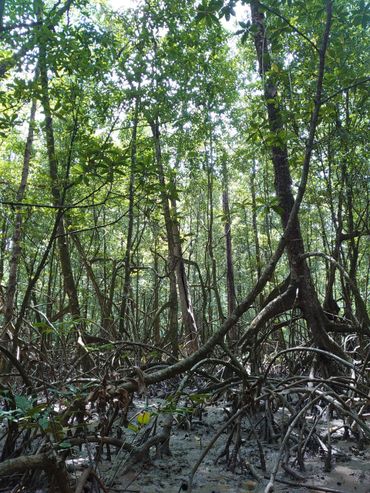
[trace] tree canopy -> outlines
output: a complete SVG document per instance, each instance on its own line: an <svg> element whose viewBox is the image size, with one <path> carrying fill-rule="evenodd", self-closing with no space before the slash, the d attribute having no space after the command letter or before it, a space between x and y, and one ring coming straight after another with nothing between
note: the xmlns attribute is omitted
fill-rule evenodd
<svg viewBox="0 0 370 493"><path fill-rule="evenodd" d="M272 0L264 2L257 0L150 0L134 2L131 7L92 0L0 0L0 314L2 327L1 364L4 413L16 412L20 407L15 397L33 396L43 405L56 397L57 382L87 380L104 389L115 371L124 369L119 388L128 394L196 369L218 357L217 369L225 361L225 379L237 376L244 383L276 366L281 375L316 374L318 378L346 378L354 364L368 365L369 321L369 191L368 187L369 39L370 5L363 0ZM59 418L60 430L52 429L50 414L34 404L36 424L59 444L71 415ZM11 420L1 459L12 459L23 425ZM88 399L90 386L69 397L72 408L79 399ZM40 398L40 381L53 382L54 388ZM64 478L65 471L50 464L54 476ZM241 398L238 413L247 405Z"/></svg>

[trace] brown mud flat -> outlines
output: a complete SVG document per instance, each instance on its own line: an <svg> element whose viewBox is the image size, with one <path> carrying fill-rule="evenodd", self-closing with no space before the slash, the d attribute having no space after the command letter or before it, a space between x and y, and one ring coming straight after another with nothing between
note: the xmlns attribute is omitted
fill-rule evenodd
<svg viewBox="0 0 370 493"><path fill-rule="evenodd" d="M149 463L136 465L134 469L123 476L117 473L114 483L110 486L109 491L124 493L181 493L187 489L180 489L187 482L189 473L204 449L226 420L221 407L209 407L201 420L192 421L191 431L173 427L170 444L171 456L162 458L153 457ZM332 469L330 473L324 472L324 459L319 453L315 455L309 453L305 459L305 473L295 470L305 477L307 486L312 485L343 493L370 493L370 449L358 450L354 441L337 439L333 444L333 452ZM215 462L225 449L228 433L223 433L208 453L194 476L193 493L244 493L248 492L263 493L268 479L258 482L253 478L245 465L246 461L252 463L260 475L259 456L256 444L253 440L243 443L240 449L239 463L234 473L229 471L224 456ZM274 492L283 493L315 493L323 490L280 483L276 480ZM271 470L278 454L279 444L270 444L262 443L265 453L267 471ZM116 467L114 457L112 463L102 462L100 471L103 477ZM277 478L290 483L303 483L292 478L280 468Z"/></svg>
<svg viewBox="0 0 370 493"><path fill-rule="evenodd" d="M185 413L180 416L175 413L170 442L170 456L159 456L154 448L151 449L150 460L141 462L124 472L128 457L126 453L112 449L109 461L104 447L95 471L107 490L112 493L181 493L185 491L190 472L210 442L228 419L226 401L217 405L205 406L200 416L195 417ZM230 430L224 431L205 456L194 476L192 493L264 493L271 472L279 455L281 436L272 443L263 441L258 428L254 429L262 446L266 463L267 474L263 474L260 465L260 453L247 421L243 421L241 437L242 441L237 457L235 470L231 471L225 454L226 446L230 437ZM321 492L334 493L370 493L370 447L362 446L352 438L345 440L338 430L332 434L332 468L330 472L324 472L324 457L321 451L308 450L304 458L305 472L300 471L297 466L289 466L297 473L305 478L301 480L293 478L280 467L274 487L274 493L317 493ZM159 412L166 400L153 398L147 408L151 417L150 422L134 430L137 417L146 406L144 401L136 401L135 405L130 411L129 419L131 426L122 429L125 441L136 446L148 439L155 419L157 419L156 429L159 430L164 419L168 415ZM66 462L71 479L78 480L85 468L94 463L98 444L86 443L79 449L75 446ZM25 484L16 493L50 493L46 476L37 474L29 484ZM339 430L343 421L334 418L330 424L330 429ZM276 423L284 419L284 413L279 409L274 416ZM264 478L258 481L252 475L248 465L252 465L257 474ZM323 438L328 422L317 429L317 433ZM87 483L84 493L96 491ZM98 424L94 421L89 424L90 432ZM0 492L11 493L16 490L4 488ZM231 442L229 449L229 459L235 444ZM307 415L306 421L310 422L312 417ZM291 460L295 456L291 452ZM116 427L114 433L120 430Z"/></svg>

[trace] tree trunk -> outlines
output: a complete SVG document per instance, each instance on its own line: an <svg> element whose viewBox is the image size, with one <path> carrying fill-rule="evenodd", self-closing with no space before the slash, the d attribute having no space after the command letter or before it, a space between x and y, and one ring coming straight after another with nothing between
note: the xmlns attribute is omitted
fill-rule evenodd
<svg viewBox="0 0 370 493"><path fill-rule="evenodd" d="M80 256L83 264L85 268L87 276L91 283L93 287L99 304L101 315L101 336L107 338L112 337L111 331L112 321L111 306L110 308L109 301L100 288L93 269L89 261L86 256L85 252L80 240L77 235L72 235L71 237Z"/></svg>
<svg viewBox="0 0 370 493"><path fill-rule="evenodd" d="M153 256L154 254L153 263L153 292L154 290L153 299L153 311L155 315L153 321L153 336L155 345L160 346L161 339L160 330L160 316L156 316L159 309L159 284L158 280L159 260L158 251L157 253L158 245L158 236L155 232L154 245L154 249Z"/></svg>
<svg viewBox="0 0 370 493"><path fill-rule="evenodd" d="M213 307L212 298L211 294L213 291L220 325L224 322L225 318L223 312L220 294L218 287L217 272L217 265L214 253L214 242L213 238L214 220L214 213L213 184L214 180L213 157L213 147L212 132L210 135L210 150L209 155L206 156L207 174L207 217L208 221L207 228L208 234L206 251L211 261L211 265L207 269L207 278L206 285L210 287L209 292L208 315L209 323L212 333Z"/></svg>
<svg viewBox="0 0 370 493"><path fill-rule="evenodd" d="M53 122L50 104L46 46L44 42L40 42L38 47L39 51L39 64L41 88L41 102L44 114L44 123L49 169L49 174L51 182L51 192L54 206L59 209L64 203L65 198L66 184L69 170L68 169L63 181L65 186L60 187L60 180L58 170L58 163L56 155ZM65 228L64 217L60 215L57 225L57 241L64 286L69 302L69 308L76 329L78 334L78 343L83 354L86 351L83 341L83 326L81 322L81 314L77 289L73 274L68 239ZM41 2L37 15L38 21L42 24L42 12L43 6ZM84 357L83 364L87 366L87 361Z"/></svg>
<svg viewBox="0 0 370 493"><path fill-rule="evenodd" d="M171 198L167 191L167 186L165 178L161 152L159 125L158 121L151 123L152 132L155 145L156 160L158 176L161 189L161 195L162 205L166 228L169 256L169 264L170 272L175 272L179 296L182 318L188 339L190 351L196 351L199 345L198 334L198 329L195 320L188 284L184 261L183 260L180 234L179 227L176 217L176 209L173 207L174 203L172 200L172 207L170 206ZM170 277L171 290L174 304L173 282Z"/></svg>
<svg viewBox="0 0 370 493"><path fill-rule="evenodd" d="M23 214L21 212L17 212L15 219L15 227L12 238L12 245L11 256L9 264L9 275L4 308L4 327L8 328L10 323L12 322L14 310L14 301L16 290L18 269L21 252L21 247L20 245L22 233ZM34 128L36 109L36 99L33 99L31 107L29 125L27 138L24 155L22 172L20 184L16 196L16 202L22 202L24 197L28 179L29 170L29 166L31 158L34 132Z"/></svg>
<svg viewBox="0 0 370 493"><path fill-rule="evenodd" d="M229 199L228 174L225 160L224 159L222 164L223 182L223 191L222 198L224 222L225 245L226 253L226 280L227 290L228 312L229 317L236 307L236 296L234 278L234 270L232 252L231 218L230 214ZM237 325L235 325L229 333L228 336L231 341L237 341Z"/></svg>
<svg viewBox="0 0 370 493"><path fill-rule="evenodd" d="M259 0L251 2L252 23L255 29L254 39L260 74L263 81L264 97L267 109L270 132L274 135L278 144L272 145L271 154L275 176L275 188L281 210L282 225L285 229L294 204L294 199L291 186L292 182L290 171L288 153L286 143L279 138L284 132L284 128L279 103L277 87L270 73L271 69L271 62L264 22L264 15L261 10ZM295 220L288 234L286 249L291 271L291 282L298 287L299 292L298 297L299 305L306 320L316 345L320 348L331 352L342 357L346 357L340 347L328 336L326 329L328 322L318 299L307 262L301 258L305 250L298 215ZM330 0L327 1L327 19L321 47L319 51L320 57L314 110L312 114L304 162L304 168L308 171L319 114L326 49L328 44L332 13L332 5Z"/></svg>
<svg viewBox="0 0 370 493"><path fill-rule="evenodd" d="M63 205L64 199L64 195L61 191L59 185L60 180L58 174L58 164L55 149L55 145L53 123L50 106L47 70L46 53L45 47L40 44L39 49L40 78L42 91L41 100L45 118L44 122L47 147L47 152L49 164L49 174L51 182L51 190L54 206L59 207ZM80 319L80 310L77 291L72 270L69 246L65 228L64 218L60 219L58 227L58 236L57 240L61 266L64 283L64 288L68 296L71 314L74 319Z"/></svg>
<svg viewBox="0 0 370 493"><path fill-rule="evenodd" d="M128 302L130 293L131 275L131 260L134 219L134 198L135 176L135 171L137 155L137 134L138 116L139 102L136 98L135 105L135 109L131 142L131 167L129 189L129 199L128 222L125 257L124 262L124 276L122 296L122 300L120 310L120 316L119 331L122 337L124 333L128 334L128 326L127 322L128 316Z"/></svg>
<svg viewBox="0 0 370 493"><path fill-rule="evenodd" d="M253 160L253 166L251 175L250 186L252 202L252 223L254 239L256 260L257 278L259 278L261 274L261 268L262 264L261 259L261 253L259 239L257 223L257 216L256 193L255 179L256 175L256 164Z"/></svg>

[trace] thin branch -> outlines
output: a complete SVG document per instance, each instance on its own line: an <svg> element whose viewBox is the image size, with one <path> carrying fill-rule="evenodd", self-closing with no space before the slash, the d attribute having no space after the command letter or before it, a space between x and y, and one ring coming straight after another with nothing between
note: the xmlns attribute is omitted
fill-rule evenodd
<svg viewBox="0 0 370 493"><path fill-rule="evenodd" d="M321 104L324 104L335 97L337 95L350 89L357 87L370 81L370 77L368 77L364 79L356 82L345 87L339 89L321 101Z"/></svg>
<svg viewBox="0 0 370 493"><path fill-rule="evenodd" d="M307 35L306 35L301 31L293 25L290 22L287 18L280 13L274 9L261 2L260 3L261 7L280 18L282 20L295 32L304 39L319 53L319 49L316 44L309 39Z"/></svg>
<svg viewBox="0 0 370 493"><path fill-rule="evenodd" d="M126 212L120 215L117 219L113 220L110 222L95 226L84 228L78 230L74 230L68 231L63 234L59 234L55 237L58 238L61 236L67 236L76 235L84 232L93 231L111 226L118 223L118 222L128 214L127 210Z"/></svg>

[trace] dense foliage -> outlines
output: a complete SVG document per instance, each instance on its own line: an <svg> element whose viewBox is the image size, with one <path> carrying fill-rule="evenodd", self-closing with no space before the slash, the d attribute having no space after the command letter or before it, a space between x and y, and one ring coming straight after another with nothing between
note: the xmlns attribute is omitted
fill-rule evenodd
<svg viewBox="0 0 370 493"><path fill-rule="evenodd" d="M182 373L213 351L217 343L228 343L227 358L237 358L248 371L257 373L270 361L271 353L297 346L315 347L337 357L337 366L325 360L320 370L326 378L340 370L338 361L347 361L367 359L370 330L367 303L369 295L369 193L368 186L369 6L364 0L272 0L267 2L236 0L147 0L119 9L102 0L0 0L0 265L3 386L8 385L14 368L36 378L56 378L64 367L94 375L96 359L108 354L111 367L166 362L167 370L153 374L147 384ZM278 358L281 372L305 370L304 357ZM124 341L128 346L120 351L111 350ZM12 456L11 446L2 458Z"/></svg>

